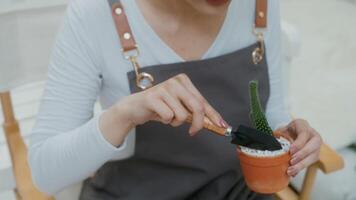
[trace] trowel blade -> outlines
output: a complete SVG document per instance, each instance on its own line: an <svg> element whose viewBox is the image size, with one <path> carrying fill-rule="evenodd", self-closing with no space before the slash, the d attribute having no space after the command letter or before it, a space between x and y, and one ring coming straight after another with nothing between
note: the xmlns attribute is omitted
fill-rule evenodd
<svg viewBox="0 0 356 200"><path fill-rule="evenodd" d="M276 138L271 135L267 134L256 129L241 125L237 128L237 129L232 132L232 139L231 143L254 149L261 150L266 150L273 151L282 149L281 145Z"/></svg>

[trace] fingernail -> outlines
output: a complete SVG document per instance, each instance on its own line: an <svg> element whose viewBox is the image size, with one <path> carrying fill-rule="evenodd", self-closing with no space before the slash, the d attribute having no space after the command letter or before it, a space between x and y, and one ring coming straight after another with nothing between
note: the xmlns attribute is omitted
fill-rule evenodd
<svg viewBox="0 0 356 200"><path fill-rule="evenodd" d="M295 152L295 147L293 146L291 146L290 150L291 154L294 154Z"/></svg>
<svg viewBox="0 0 356 200"><path fill-rule="evenodd" d="M226 121L222 119L220 119L220 126L224 128L228 128L228 125Z"/></svg>
<svg viewBox="0 0 356 200"><path fill-rule="evenodd" d="M291 165L294 165L297 160L297 158L292 158L290 162L291 162Z"/></svg>

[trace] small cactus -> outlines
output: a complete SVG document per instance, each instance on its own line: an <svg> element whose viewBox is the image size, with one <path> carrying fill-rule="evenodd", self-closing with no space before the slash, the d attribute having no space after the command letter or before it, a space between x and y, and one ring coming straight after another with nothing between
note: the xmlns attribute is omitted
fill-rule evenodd
<svg viewBox="0 0 356 200"><path fill-rule="evenodd" d="M250 81L249 85L250 101L250 117L252 122L256 129L263 132L267 134L273 135L273 131L269 125L264 112L261 105L258 90L258 81L254 80Z"/></svg>

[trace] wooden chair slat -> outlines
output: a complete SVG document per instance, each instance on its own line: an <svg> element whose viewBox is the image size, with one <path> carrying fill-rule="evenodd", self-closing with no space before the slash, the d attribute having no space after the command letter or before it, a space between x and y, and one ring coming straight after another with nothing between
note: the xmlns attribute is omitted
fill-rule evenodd
<svg viewBox="0 0 356 200"><path fill-rule="evenodd" d="M20 133L19 125L15 118L12 105L10 92L6 92L4 93L0 93L0 99L2 107L4 118L4 124L3 126L6 140L8 145L12 163L15 178L17 187L16 190L16 194L17 198L24 200L53 200L53 198L49 197L42 193L34 186L29 166L27 159L27 148Z"/></svg>

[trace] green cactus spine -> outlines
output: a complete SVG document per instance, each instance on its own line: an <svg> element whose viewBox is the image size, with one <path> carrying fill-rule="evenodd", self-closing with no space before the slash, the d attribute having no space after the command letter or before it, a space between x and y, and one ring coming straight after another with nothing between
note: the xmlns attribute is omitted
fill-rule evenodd
<svg viewBox="0 0 356 200"><path fill-rule="evenodd" d="M258 90L258 81L253 80L255 81L250 81L249 85L250 101L250 117L252 122L256 129L263 132L267 134L273 135L273 131L269 125L264 112L261 105Z"/></svg>

